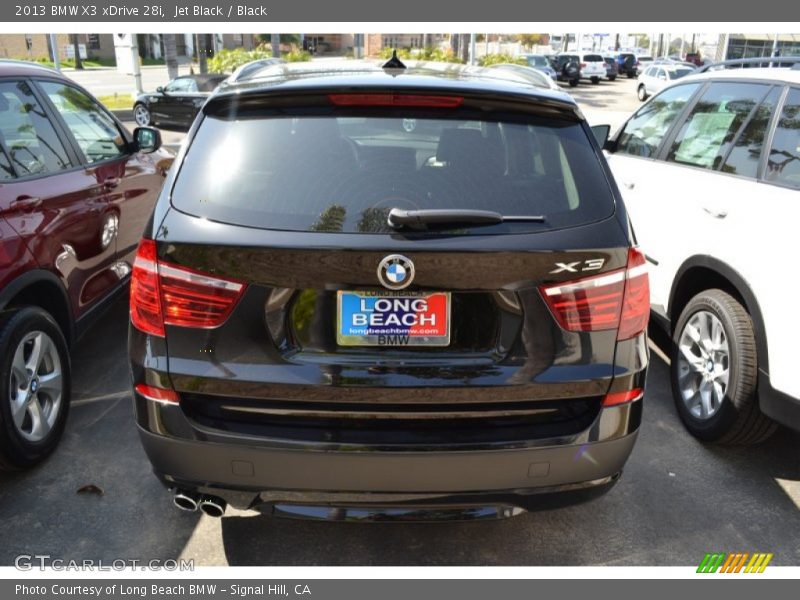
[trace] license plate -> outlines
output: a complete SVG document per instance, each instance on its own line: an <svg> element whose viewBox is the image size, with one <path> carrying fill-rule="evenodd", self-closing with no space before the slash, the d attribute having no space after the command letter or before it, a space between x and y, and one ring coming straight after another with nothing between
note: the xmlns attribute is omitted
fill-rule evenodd
<svg viewBox="0 0 800 600"><path fill-rule="evenodd" d="M450 339L450 294L446 292L424 293L394 292L361 292L339 291L337 298L337 344L347 346L448 346Z"/></svg>

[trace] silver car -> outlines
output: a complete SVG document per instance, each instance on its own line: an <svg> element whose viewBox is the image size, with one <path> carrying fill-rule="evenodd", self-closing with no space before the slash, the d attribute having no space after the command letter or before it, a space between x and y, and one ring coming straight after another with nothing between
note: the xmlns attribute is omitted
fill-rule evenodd
<svg viewBox="0 0 800 600"><path fill-rule="evenodd" d="M692 73L696 71L694 68L680 64L671 64L662 63L649 65L640 75L637 84L637 94L640 101L644 101L650 96L659 92L674 81Z"/></svg>

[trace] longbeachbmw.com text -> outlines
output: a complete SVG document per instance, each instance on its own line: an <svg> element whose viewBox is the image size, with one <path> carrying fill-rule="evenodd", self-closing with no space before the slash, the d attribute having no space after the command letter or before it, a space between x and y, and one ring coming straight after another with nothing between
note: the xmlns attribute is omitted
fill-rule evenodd
<svg viewBox="0 0 800 600"><path fill-rule="evenodd" d="M15 584L15 596L35 596L39 598L50 596L90 597L127 596L139 598L173 596L213 596L217 594L225 594L239 598L274 596L311 596L311 587L305 584L268 584L248 585L207 583L193 584L168 584L144 583L135 585L127 584L85 585L61 583L38 585Z"/></svg>
<svg viewBox="0 0 800 600"><path fill-rule="evenodd" d="M141 17L151 19L178 20L190 17L215 18L221 20L244 17L268 17L267 6L248 6L237 4L202 5L189 2L170 5L169 10L159 3L153 1L140 3L121 2L102 6L83 2L45 4L14 4L15 17L48 19L70 17L116 17L120 18L133 17Z"/></svg>

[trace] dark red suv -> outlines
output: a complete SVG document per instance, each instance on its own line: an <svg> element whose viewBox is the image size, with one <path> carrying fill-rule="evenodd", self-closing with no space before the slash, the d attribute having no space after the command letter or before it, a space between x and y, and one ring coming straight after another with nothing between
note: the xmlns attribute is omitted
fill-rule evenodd
<svg viewBox="0 0 800 600"><path fill-rule="evenodd" d="M139 128L131 135L118 120L83 89L56 71L37 65L15 61L0 61L0 468L24 468L39 462L54 449L65 426L70 396L69 347L101 307L127 285L137 245L173 158L161 149L157 129Z"/></svg>

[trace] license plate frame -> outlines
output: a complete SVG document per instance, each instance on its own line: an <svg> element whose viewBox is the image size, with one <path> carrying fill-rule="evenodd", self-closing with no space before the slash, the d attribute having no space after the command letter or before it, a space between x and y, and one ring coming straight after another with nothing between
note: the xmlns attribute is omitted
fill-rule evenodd
<svg viewBox="0 0 800 600"><path fill-rule="evenodd" d="M336 336L338 345L349 347L392 347L396 348L409 347L449 347L451 334L451 312L452 300L450 292L428 292L339 290L337 294L336 317ZM436 315L436 322L443 317L445 321L443 326L438 322L433 326L425 328L424 323L413 326L403 325L381 325L375 326L365 325L365 333L352 334L356 327L363 327L353 323L354 313L365 314L362 310L353 311L352 301L358 302L359 308L364 306L362 299L367 301L375 310L377 300L388 300L393 304L408 302L410 308L413 301L424 300L429 308L433 299L434 309L422 313L422 317ZM377 311L384 315L399 314L395 311L382 311ZM345 316L343 310L347 312L350 322L344 324ZM411 314L412 311L400 310L400 315ZM388 329L383 332L378 331L383 327ZM436 333L424 334L434 329ZM398 316L402 320L408 317ZM417 318L421 318L416 311ZM414 330L414 327L423 328ZM417 307L422 306L416 302Z"/></svg>

